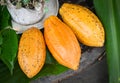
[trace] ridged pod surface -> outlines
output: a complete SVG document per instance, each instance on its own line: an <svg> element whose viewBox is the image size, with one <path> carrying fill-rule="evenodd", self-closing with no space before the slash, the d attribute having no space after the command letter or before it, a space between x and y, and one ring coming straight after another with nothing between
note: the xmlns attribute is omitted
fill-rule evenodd
<svg viewBox="0 0 120 83"><path fill-rule="evenodd" d="M59 18L55 16L51 16L47 18L44 23L44 34L46 43L48 47L48 48L55 59L61 64L65 66L74 70L77 70L79 65L81 55L81 51L80 46L78 42L76 37L70 28L59 19Z"/></svg>
<svg viewBox="0 0 120 83"><path fill-rule="evenodd" d="M70 26L70 27L76 35L80 42L88 46L91 46L100 47L104 45L105 38L105 34L104 29L100 21L96 15L88 9L85 7L79 5L67 3L64 3L60 9L59 12L64 22Z"/></svg>
<svg viewBox="0 0 120 83"><path fill-rule="evenodd" d="M44 39L42 34L39 29L38 29L34 27L33 27L29 29L24 32L23 33L20 39L18 54L18 60L20 67L25 74L30 78L32 78L34 76L40 71L44 64L46 56L46 49Z"/></svg>

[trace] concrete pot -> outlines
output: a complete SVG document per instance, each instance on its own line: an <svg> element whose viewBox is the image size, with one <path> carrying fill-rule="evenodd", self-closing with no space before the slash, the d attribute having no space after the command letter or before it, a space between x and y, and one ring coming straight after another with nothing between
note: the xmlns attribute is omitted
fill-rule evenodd
<svg viewBox="0 0 120 83"><path fill-rule="evenodd" d="M21 33L27 29L34 26L35 27L39 27L37 28L42 29L43 27L43 23L45 19L51 15L57 15L59 7L59 5L58 0L45 0L44 3L45 4L42 4L40 3L38 8L35 10L28 9L24 8L17 9L16 6L12 5L10 1L11 0L6 0L7 2L7 7L10 14L12 18L12 26L15 31L16 29L16 31L18 34Z"/></svg>

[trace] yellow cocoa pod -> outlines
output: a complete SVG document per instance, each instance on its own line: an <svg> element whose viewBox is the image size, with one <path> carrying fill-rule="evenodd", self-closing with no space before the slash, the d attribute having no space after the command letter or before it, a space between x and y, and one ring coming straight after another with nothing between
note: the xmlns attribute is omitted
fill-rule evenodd
<svg viewBox="0 0 120 83"><path fill-rule="evenodd" d="M30 78L31 78L37 74L41 69L43 66L45 62L46 54L46 49L44 39L42 34L39 29L38 29L34 27L33 27L29 29L24 32L23 33L20 40L19 45L18 56L18 60L20 67L25 74Z"/></svg>
<svg viewBox="0 0 120 83"><path fill-rule="evenodd" d="M74 70L77 70L79 65L81 55L81 51L80 46L78 42L76 37L70 28L59 19L59 18L55 16L51 16L47 18L44 23L44 35L46 43L48 47L48 48L55 59L61 64L65 66Z"/></svg>
<svg viewBox="0 0 120 83"><path fill-rule="evenodd" d="M91 46L100 47L104 45L105 38L105 34L104 29L100 21L96 15L88 9L85 7L78 5L74 4L64 3L60 9L59 12L64 22L69 26L70 26L70 27L76 35L80 42L88 46Z"/></svg>

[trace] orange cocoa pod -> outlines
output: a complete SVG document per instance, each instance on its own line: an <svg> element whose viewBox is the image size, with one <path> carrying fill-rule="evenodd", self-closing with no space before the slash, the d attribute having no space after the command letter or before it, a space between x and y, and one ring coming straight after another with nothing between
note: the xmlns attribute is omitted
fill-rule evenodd
<svg viewBox="0 0 120 83"><path fill-rule="evenodd" d="M76 35L79 41L85 45L90 46L98 47L102 47L104 44L105 38L105 34L104 29L101 22L100 21L96 15L91 11L85 7L79 5L67 3L64 3L60 9L59 12L63 20L73 31Z"/></svg>
<svg viewBox="0 0 120 83"><path fill-rule="evenodd" d="M24 32L23 33L20 40L18 54L18 60L20 67L25 74L30 78L34 77L42 68L45 62L46 54L46 49L44 39L42 34L39 29L38 29L34 27L33 27L29 29Z"/></svg>
<svg viewBox="0 0 120 83"><path fill-rule="evenodd" d="M70 28L59 19L59 18L55 16L51 16L47 18L44 23L44 35L46 43L48 47L48 48L53 56L60 64L65 66L71 69L76 70L78 69L79 64L81 55L81 51L80 46L78 42L76 37Z"/></svg>

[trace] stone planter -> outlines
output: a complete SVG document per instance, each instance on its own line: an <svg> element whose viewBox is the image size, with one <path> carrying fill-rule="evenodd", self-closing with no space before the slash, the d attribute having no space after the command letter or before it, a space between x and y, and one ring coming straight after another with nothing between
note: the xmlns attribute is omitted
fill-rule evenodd
<svg viewBox="0 0 120 83"><path fill-rule="evenodd" d="M36 7L35 10L28 9L24 8L17 9L16 6L12 5L10 1L11 0L6 0L7 2L7 7L10 14L12 18L12 26L14 30L16 30L17 33L21 33L25 30L33 26L38 27L40 29L44 28L43 27L43 23L46 18L51 15L57 15L59 6L58 1L59 0L45 0L44 3L39 3L39 7Z"/></svg>

